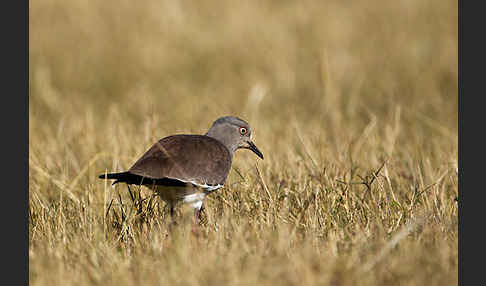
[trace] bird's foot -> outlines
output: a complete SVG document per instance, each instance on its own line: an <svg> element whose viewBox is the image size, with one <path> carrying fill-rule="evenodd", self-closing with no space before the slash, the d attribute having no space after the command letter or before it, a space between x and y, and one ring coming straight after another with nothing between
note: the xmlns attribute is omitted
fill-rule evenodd
<svg viewBox="0 0 486 286"><path fill-rule="evenodd" d="M197 224L193 224L192 229L192 233L195 237L199 237L201 234L201 232L199 226Z"/></svg>

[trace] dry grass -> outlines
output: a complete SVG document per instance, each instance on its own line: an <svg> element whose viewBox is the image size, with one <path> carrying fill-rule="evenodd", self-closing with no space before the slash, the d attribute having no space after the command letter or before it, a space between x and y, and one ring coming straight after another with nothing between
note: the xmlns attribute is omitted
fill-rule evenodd
<svg viewBox="0 0 486 286"><path fill-rule="evenodd" d="M458 283L458 257L457 82L457 2L453 1L168 1L74 1L45 0L30 2L29 211L29 278L31 285L433 285L454 285ZM180 211L181 224L172 234L167 231L167 212L164 203L143 191L147 199L131 198L123 185L112 188L96 176L102 172L125 170L156 140L173 133L204 133L216 117L230 114L242 117L252 125L256 143L265 155L264 162L248 151L238 151L225 187L207 199L199 238L192 236L185 208Z"/></svg>

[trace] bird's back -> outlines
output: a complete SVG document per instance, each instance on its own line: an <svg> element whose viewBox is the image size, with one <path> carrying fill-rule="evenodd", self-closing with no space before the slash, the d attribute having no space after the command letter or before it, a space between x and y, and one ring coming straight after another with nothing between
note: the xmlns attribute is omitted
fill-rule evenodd
<svg viewBox="0 0 486 286"><path fill-rule="evenodd" d="M174 135L163 138L153 145L128 171L129 173L153 179L169 178L172 179L195 182L199 184L216 185L222 185L225 181L231 166L232 157L230 152L222 143L215 139L208 136L200 135Z"/></svg>

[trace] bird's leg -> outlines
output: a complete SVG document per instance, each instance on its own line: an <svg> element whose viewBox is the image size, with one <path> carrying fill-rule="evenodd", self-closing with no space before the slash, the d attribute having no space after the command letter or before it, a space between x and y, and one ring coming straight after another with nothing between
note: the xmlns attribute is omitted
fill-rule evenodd
<svg viewBox="0 0 486 286"><path fill-rule="evenodd" d="M173 226L177 225L175 218L175 208L174 204L171 203L170 205L169 203L170 217L171 220L169 224L169 229L172 229Z"/></svg>
<svg viewBox="0 0 486 286"><path fill-rule="evenodd" d="M198 235L199 233L199 219L200 213L203 208L202 204L201 207L197 208L195 208L194 215L194 222L193 226L192 231L195 235Z"/></svg>
<svg viewBox="0 0 486 286"><path fill-rule="evenodd" d="M170 207L170 215L173 220L174 214L174 207L171 203L169 207Z"/></svg>
<svg viewBox="0 0 486 286"><path fill-rule="evenodd" d="M197 226L199 223L199 219L200 213L202 208L196 208L194 212L194 222Z"/></svg>

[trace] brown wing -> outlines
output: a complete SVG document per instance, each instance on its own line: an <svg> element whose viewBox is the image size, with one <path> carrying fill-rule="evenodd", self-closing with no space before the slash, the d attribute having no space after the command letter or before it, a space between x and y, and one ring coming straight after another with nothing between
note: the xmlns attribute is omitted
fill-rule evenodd
<svg viewBox="0 0 486 286"><path fill-rule="evenodd" d="M168 178L195 182L199 184L207 184L211 185L224 184L230 169L232 160L230 152L222 143L215 139L207 136L199 135L174 135L163 138L153 145L128 171L130 173L154 179Z"/></svg>

